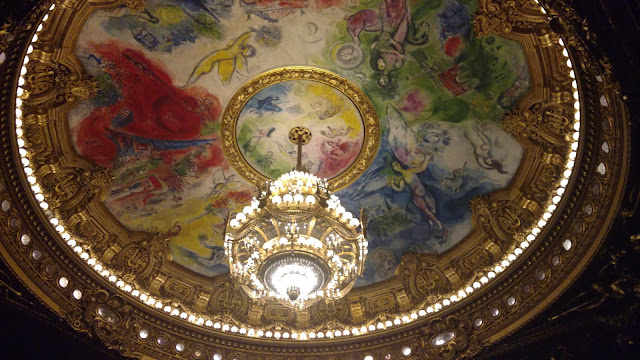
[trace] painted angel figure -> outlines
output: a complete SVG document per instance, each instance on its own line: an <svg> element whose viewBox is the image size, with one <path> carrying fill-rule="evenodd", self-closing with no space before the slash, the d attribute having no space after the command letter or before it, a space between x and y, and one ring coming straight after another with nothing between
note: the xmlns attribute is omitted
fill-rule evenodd
<svg viewBox="0 0 640 360"><path fill-rule="evenodd" d="M389 184L395 191L402 191L407 188L411 193L414 203L427 218L443 232L443 240L446 240L447 230L440 220L435 216L435 200L425 187L417 174L425 171L434 153L420 149L416 135L406 122L398 110L390 105L387 108L387 117L389 124L388 142L395 156L399 161L392 162L392 169L399 175L390 178Z"/></svg>
<svg viewBox="0 0 640 360"><path fill-rule="evenodd" d="M382 171L374 170L356 191L353 197L354 200L362 197L388 185L395 191L409 190L414 204L429 220L435 230L442 231L442 242L446 241L448 231L445 226L435 215L436 202L433 196L425 187L417 175L425 170L435 153L419 147L419 140L414 132L408 125L398 110L391 105L387 106L387 117L389 125L388 142L395 158L398 159L390 164L395 174L387 178L377 175Z"/></svg>
<svg viewBox="0 0 640 360"><path fill-rule="evenodd" d="M255 56L256 50L254 46L247 43L253 33L251 30L242 34L237 38L228 44L228 47L214 51L203 58L194 69L184 87L186 88L193 84L203 75L211 72L216 65L218 65L218 76L223 85L227 85L231 80L233 74L237 72L246 71L247 67L247 58Z"/></svg>

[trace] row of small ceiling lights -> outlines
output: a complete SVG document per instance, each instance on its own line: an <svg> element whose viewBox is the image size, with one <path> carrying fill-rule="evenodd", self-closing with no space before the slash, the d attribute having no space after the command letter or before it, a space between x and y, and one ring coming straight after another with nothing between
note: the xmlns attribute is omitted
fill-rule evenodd
<svg viewBox="0 0 640 360"><path fill-rule="evenodd" d="M357 328L337 330L331 330L324 332L284 332L247 328L219 322L176 309L157 300L151 295L135 288L113 274L81 247L76 242L57 218L52 215L49 220L55 229L79 257L92 267L99 274L135 298L147 305L193 323L220 330L255 337L301 340L331 338L345 336L355 336L412 322L431 313L436 312L466 297L490 282L520 256L535 240L554 212L564 193L573 169L577 153L580 127L580 104L574 70L570 70L574 99L575 115L573 139L571 150L562 179L544 214L523 242L487 273L441 301L416 311L398 317L393 320L382 321ZM29 56L34 49L30 44L23 62L18 83L15 113L15 119L17 142L25 175L41 208L46 211L49 207L33 173L23 139L21 99L24 95L23 89ZM31 41L32 45L38 41L38 34L49 17L48 12L43 18ZM572 64L563 41L559 39L559 44L563 49L563 54L567 60L567 68L572 69ZM49 12L55 8L55 4L50 7ZM541 12L546 13L542 7Z"/></svg>

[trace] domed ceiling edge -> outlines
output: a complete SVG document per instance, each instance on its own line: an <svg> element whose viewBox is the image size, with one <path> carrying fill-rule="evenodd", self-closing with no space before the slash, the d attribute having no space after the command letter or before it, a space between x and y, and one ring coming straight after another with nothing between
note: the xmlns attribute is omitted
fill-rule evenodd
<svg viewBox="0 0 640 360"><path fill-rule="evenodd" d="M338 339L332 330L332 339L315 340L327 345L323 354L313 350L314 357L331 359L337 352L349 352L355 359L370 354L382 359L388 353L398 357L403 344L411 347L413 356L455 357L474 354L485 344L503 336L524 323L552 301L582 270L608 230L625 182L628 163L628 136L625 110L605 62L597 63L573 28L575 14L559 3L546 9L551 17L551 25L525 15L535 3L481 2L476 18L477 32L497 32L504 35L527 34L541 46L552 43L560 32L574 62L580 96L580 145L575 160L575 169L566 186L568 193L557 206L558 210L524 254L495 279L460 302L445 300L453 304L441 310L411 318L411 309L416 304L406 295L391 299L401 311L384 311L364 323L375 328L371 335ZM12 100L16 92L23 53L14 51L3 64L8 70L3 87L10 95L2 105L3 167L5 175L0 193L3 238L2 255L19 275L32 284L31 288L67 318L75 328L97 334L109 346L129 354L146 354L156 357L212 356L215 351L227 356L263 356L265 351L275 354L286 347L304 357L310 349L309 344L280 339L249 338L213 329L186 324L159 309L153 309L127 294L124 280L140 286L139 280L116 270L102 278L90 269L80 256L91 249L80 243L67 246L64 231L56 232L53 227L71 224L73 220L64 216L65 206L73 213L84 201L99 202L104 195L101 187L110 181L108 172L77 158L82 170L65 173L65 167L43 161L60 155L48 140L48 119L56 108L69 108L79 99L88 97L96 91L89 76L68 67L51 82L55 90L49 95L24 99L24 104L33 101L31 111L19 115ZM504 120L513 133L550 149L549 134L532 124L544 124L554 117L564 117L557 110L534 105L509 114ZM154 258L164 265L166 256L153 237L133 235L147 251L149 261L137 264L139 273L157 276L149 278L148 292L173 310L184 308L180 301L161 292L168 278L155 272ZM54 37L47 37L46 26L27 66L27 75L40 62L55 63ZM38 209L38 201L30 191L29 179L17 167L21 161L28 168L29 162L54 212ZM232 284L221 282L214 292L220 301L209 310L225 312L224 306L239 301ZM494 202L474 202L477 224L489 223L500 210ZM547 89L557 101L571 99L571 80L565 77ZM57 202L49 200L66 193L58 191L63 180L80 183L73 190L84 194L69 198L76 202ZM409 274L428 265L419 257L407 256L403 269ZM26 30L16 38L17 49L25 51L31 38ZM32 34L49 5L44 4L31 18ZM209 298L193 299L197 311L208 309ZM27 141L28 161L19 160L22 136ZM386 284L378 283L362 294L384 293ZM366 311L366 306L350 299L349 312ZM119 252L107 252L99 260L105 263ZM475 275L479 281L490 272L484 269ZM410 291L411 281L419 281L409 275L410 284L397 284ZM322 311L338 314L342 309L330 307ZM531 200L521 197L519 203L526 208ZM360 341L369 343L361 348L354 348ZM65 175L47 181L50 174ZM87 219L86 214L77 213L78 219ZM276 326L272 333L285 334ZM260 346L260 355L250 346ZM425 296L418 286L417 297ZM106 224L100 221L92 224L99 227ZM180 281L171 286L180 290ZM549 154L548 161L559 161ZM111 284L109 276L118 275ZM24 122L16 125L14 117ZM436 300L442 303L441 293ZM509 246L518 247L520 241Z"/></svg>

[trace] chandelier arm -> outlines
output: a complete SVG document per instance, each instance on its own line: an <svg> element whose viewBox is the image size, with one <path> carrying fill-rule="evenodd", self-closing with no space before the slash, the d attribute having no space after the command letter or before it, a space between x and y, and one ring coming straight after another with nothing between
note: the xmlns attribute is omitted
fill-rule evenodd
<svg viewBox="0 0 640 360"><path fill-rule="evenodd" d="M282 236L281 232L280 231L279 225L277 221L277 220L272 217L269 219L274 228L276 232L276 236L278 237ZM268 241L268 237L267 239L265 235L265 241Z"/></svg>
<svg viewBox="0 0 640 360"><path fill-rule="evenodd" d="M338 234L344 239L348 241L357 241L361 238L360 237L359 235L354 237L345 236L343 235L343 231L341 231L334 226L335 223L340 224L338 225L342 228L346 228L346 226L339 222L329 217L325 216L323 217L328 220L329 226L332 230ZM348 232L352 232L354 231L350 231Z"/></svg>
<svg viewBox="0 0 640 360"><path fill-rule="evenodd" d="M309 223L306 236L308 236L310 237L317 221L317 217L314 217Z"/></svg>
<svg viewBox="0 0 640 360"><path fill-rule="evenodd" d="M321 213L323 209L319 206L314 206L313 209L307 209L291 211L291 210L288 211L284 210L287 213L284 216L278 213L278 212L283 210L273 206L268 206L263 209L270 215L272 219L275 218L281 218L282 221L290 221L290 219L284 219L285 216L292 217L298 214L303 214L301 213L307 212L309 216L301 217L295 220L303 221L307 221L313 217L318 217L322 216ZM267 215L262 215L265 217Z"/></svg>
<svg viewBox="0 0 640 360"><path fill-rule="evenodd" d="M269 241L269 239L268 237L261 228L257 227L254 226L253 229L255 231L263 237L264 241L265 242Z"/></svg>

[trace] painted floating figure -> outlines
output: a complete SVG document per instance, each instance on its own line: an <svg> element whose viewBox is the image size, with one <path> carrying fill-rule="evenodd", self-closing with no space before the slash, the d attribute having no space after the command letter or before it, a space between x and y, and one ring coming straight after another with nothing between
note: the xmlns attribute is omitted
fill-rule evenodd
<svg viewBox="0 0 640 360"><path fill-rule="evenodd" d="M413 131L407 124L398 110L389 104L387 111L387 118L389 122L389 131L388 140L394 155L399 160L392 163L392 168L398 175L389 179L389 184L391 188L397 191L403 191L408 188L411 193L413 202L422 213L428 218L430 223L435 226L435 230L442 231L442 241L446 243L447 230L443 223L436 217L435 212L436 205L434 197L427 190L418 176L418 174L426 170L429 163L433 158L434 154L427 149L423 149L418 146L418 140L416 135Z"/></svg>
<svg viewBox="0 0 640 360"><path fill-rule="evenodd" d="M404 65L405 57L405 42L414 45L422 45L428 41L429 26L428 22L422 22L415 26L412 21L410 8L405 0L382 0L379 11L368 9L362 10L346 18L347 22L347 30L356 45L360 45L360 33L364 31L369 32L379 32L377 39L371 44L371 53L370 64L373 70L379 73L378 86L387 87L391 81L389 74L393 71L399 69Z"/></svg>
<svg viewBox="0 0 640 360"><path fill-rule="evenodd" d="M366 181L353 191L352 200L358 201L369 196L373 196L377 192L387 186L398 192L409 191L411 195L411 201L426 218L431 225L431 232L435 238L440 238L440 244L447 242L448 230L444 223L436 215L436 201L434 197L427 189L420 178L419 175L427 170L428 165L438 151L435 147L447 145L449 141L439 136L429 137L418 136L409 126L399 111L393 105L388 105L387 110L388 129L387 142L395 160L391 161L390 166L393 172L390 176L388 163L383 165L366 175Z"/></svg>
<svg viewBox="0 0 640 360"><path fill-rule="evenodd" d="M218 66L218 76L223 85L227 85L231 81L233 73L246 71L247 67L247 59L256 55L256 48L248 43L248 41L254 32L249 31L242 34L237 38L228 44L226 48L220 49L213 52L204 57L195 67L184 87L186 88L193 84L203 75L211 72L216 65Z"/></svg>

